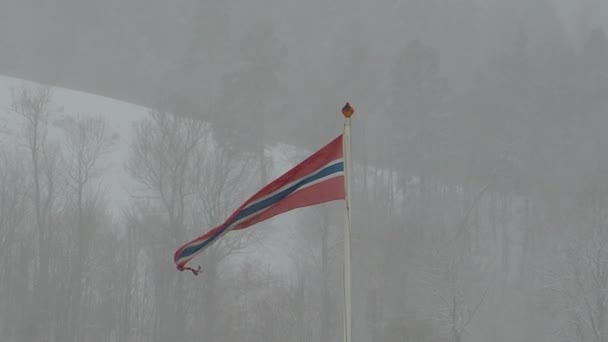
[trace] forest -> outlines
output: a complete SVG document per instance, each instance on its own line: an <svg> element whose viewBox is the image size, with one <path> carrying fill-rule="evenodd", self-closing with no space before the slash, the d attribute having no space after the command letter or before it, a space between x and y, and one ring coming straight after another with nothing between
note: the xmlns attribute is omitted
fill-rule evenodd
<svg viewBox="0 0 608 342"><path fill-rule="evenodd" d="M379 342L575 341L608 342L608 37L608 6L602 1L499 0L307 1L115 1L56 0L40 4L32 0L0 1L0 74L38 82L38 86L14 85L8 103L0 103L0 341L160 342L175 341L342 341L343 202L302 209L243 231L232 232L192 262L203 270L198 277L176 270L171 257L178 246L222 222L254 192L342 132L340 109L347 100L357 109L353 118L353 340ZM54 87L76 89L147 107L149 114L133 123L129 145L120 145L103 112L71 113L59 121ZM130 195L118 209L108 195L105 159L120 150L129 156L122 167L134 184ZM278 145L282 167L274 165Z"/></svg>

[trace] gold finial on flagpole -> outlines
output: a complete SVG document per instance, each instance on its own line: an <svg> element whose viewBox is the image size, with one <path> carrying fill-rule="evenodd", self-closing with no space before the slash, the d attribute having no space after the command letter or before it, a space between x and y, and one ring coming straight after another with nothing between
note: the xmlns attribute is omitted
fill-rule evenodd
<svg viewBox="0 0 608 342"><path fill-rule="evenodd" d="M349 102L348 101L342 109L342 114L343 114L345 118L349 118L354 114L354 110L352 106L351 106Z"/></svg>

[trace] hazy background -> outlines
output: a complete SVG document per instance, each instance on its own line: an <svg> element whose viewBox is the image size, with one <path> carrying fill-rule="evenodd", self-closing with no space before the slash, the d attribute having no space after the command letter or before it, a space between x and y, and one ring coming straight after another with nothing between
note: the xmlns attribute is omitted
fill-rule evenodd
<svg viewBox="0 0 608 342"><path fill-rule="evenodd" d="M342 202L299 210L242 232L232 233L192 262L204 270L198 277L176 271L171 257L178 246L221 222L252 193L342 132L340 109L347 100L356 107L353 123L353 341L461 342L508 341L608 342L608 83L608 2L601 0L488 0L318 1L76 0L0 0L0 219L0 342L126 341L342 341Z"/></svg>

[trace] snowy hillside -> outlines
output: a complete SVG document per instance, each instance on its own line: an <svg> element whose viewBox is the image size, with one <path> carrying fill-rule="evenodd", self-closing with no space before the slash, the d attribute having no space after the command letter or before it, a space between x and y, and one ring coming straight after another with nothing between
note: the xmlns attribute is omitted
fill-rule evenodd
<svg viewBox="0 0 608 342"><path fill-rule="evenodd" d="M67 89L53 87L51 91L52 97L52 105L55 110L52 115L49 127L49 139L61 144L61 133L57 123L62 118L79 114L101 115L107 120L112 134L117 135L117 140L112 148L112 152L103 158L102 165L104 171L102 183L112 211L115 215L128 206L132 194L136 193L137 185L126 172L124 166L129 156L129 149L133 134L133 124L145 118L148 114L149 110L143 107L109 98ZM18 135L22 125L22 118L10 111L12 88L27 85L31 86L36 84L22 80L4 76L0 76L0 126L3 132L0 136L0 145L9 145L19 143ZM260 259L276 261L270 263L284 269L290 266L281 261L285 248L289 249L289 242L292 238L291 233L293 227L294 213L287 213L259 225L262 231L269 231L262 227L273 224L271 241L265 244L264 251L259 255ZM272 160L271 177L276 177L285 172L294 165L293 155L304 156L306 152L296 151L290 146L275 146L269 153ZM212 227L201 227L201 233Z"/></svg>
<svg viewBox="0 0 608 342"><path fill-rule="evenodd" d="M59 142L59 127L54 123L65 117L80 114L100 115L107 119L112 133L117 135L118 139L109 155L104 158L104 186L107 191L113 209L121 208L128 203L130 193L133 189L134 184L124 169L124 164L127 160L133 132L133 124L143 119L148 115L149 109L129 103L109 98L63 88L52 87L52 94L53 105L55 109L50 126L50 139ZM0 124L5 127L6 132L0 138L0 144L9 144L17 142L15 138L21 128L21 118L10 111L11 96L11 89L23 85L37 85L34 83L0 75ZM273 166L270 171L272 176L277 176L292 166L293 162L287 160L286 153L291 155L294 150L286 146L277 146L271 152Z"/></svg>
<svg viewBox="0 0 608 342"><path fill-rule="evenodd" d="M132 127L133 123L144 118L147 114L148 110L142 107L119 101L76 91L60 88L52 88L52 97L54 112L51 118L49 138L60 143L58 132L60 128L52 123L66 116L73 116L79 114L101 115L108 120L111 134L116 134L118 139L110 154L104 157L103 164L105 170L103 180L104 188L107 192L111 207L114 211L126 205L129 199L128 191L132 186L130 180L123 167L128 156ZM21 118L10 111L11 95L11 88L26 85L34 85L33 83L0 75L0 120L5 123L9 135L1 138L0 143L9 144L17 142L15 136L21 130Z"/></svg>

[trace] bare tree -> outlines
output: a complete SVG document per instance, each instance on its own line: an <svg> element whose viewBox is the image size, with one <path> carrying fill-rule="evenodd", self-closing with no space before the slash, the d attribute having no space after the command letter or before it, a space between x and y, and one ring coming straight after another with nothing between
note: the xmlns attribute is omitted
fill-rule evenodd
<svg viewBox="0 0 608 342"><path fill-rule="evenodd" d="M462 342L467 329L477 314L494 282L490 269L494 263L495 257L488 262L483 258L489 250L483 250L483 254L477 255L472 247L473 237L476 232L471 229L476 225L472 222L472 216L489 186L485 186L473 196L471 200L465 200L464 214L455 227L454 232L446 234L447 238L439 240L439 247L435 248L433 254L430 258L430 286L439 301L437 321L442 322L442 327L447 327L447 334L451 342Z"/></svg>
<svg viewBox="0 0 608 342"><path fill-rule="evenodd" d="M229 216L251 193L252 188L250 184L256 174L254 157L249 154L243 153L229 143L215 140L208 130L204 138L204 143L198 151L193 178L195 185L195 194L191 212L192 218L190 225L198 234L219 224ZM220 286L220 265L228 258L243 252L254 240L255 234L253 230L235 232L226 236L206 251L201 259L204 275L202 295L204 299L202 329L207 332L212 334L220 332L218 318L216 313L220 306L220 295L217 291Z"/></svg>
<svg viewBox="0 0 608 342"><path fill-rule="evenodd" d="M9 251L9 244L13 241L18 228L23 222L27 211L26 200L28 193L28 180L24 171L24 167L23 162L17 153L10 153L3 150L0 155L0 159L3 166L0 170L0 249L3 256L0 261L0 268L5 267Z"/></svg>
<svg viewBox="0 0 608 342"><path fill-rule="evenodd" d="M68 190L67 197L68 207L66 220L72 223L69 236L69 253L66 262L69 267L69 276L66 285L66 304L67 316L63 328L68 330L75 340L82 340L81 331L81 324L84 295L83 282L84 272L96 226L95 222L103 209L100 205L101 183L92 184L96 179L101 177L100 159L111 151L114 136L109 132L107 122L103 117L81 114L74 117L67 117L60 121L59 125L63 129L65 138L63 161L65 182Z"/></svg>
<svg viewBox="0 0 608 342"><path fill-rule="evenodd" d="M439 278L437 282L442 283L441 289L437 291L437 295L441 300L442 305L439 320L444 322L449 329L450 342L462 342L467 328L476 316L485 299L492 284L492 279L484 281L487 283L471 284L472 279L480 280L479 275L473 274L475 266L470 264L463 264L471 261L464 261L460 258L456 258L451 260L447 263L443 273Z"/></svg>
<svg viewBox="0 0 608 342"><path fill-rule="evenodd" d="M155 311L156 306L153 295L156 291L165 290L156 284L150 281L150 274L155 272L148 272L148 267L155 268L158 262L154 256L150 257L153 252L147 251L153 249L157 243L155 239L150 237L158 228L166 230L166 221L161 218L165 215L148 199L139 199L133 201L130 207L123 210L123 218L125 233L124 242L126 246L121 263L123 267L120 285L120 293L122 309L119 319L119 341L143 341L150 340L157 333L150 328L158 315ZM152 260L152 263L145 263L144 260Z"/></svg>
<svg viewBox="0 0 608 342"><path fill-rule="evenodd" d="M203 122L160 112L151 112L148 118L135 125L135 134L131 147L131 157L127 164L127 169L131 174L143 187L146 196L150 196L159 203L167 217L167 228L151 241L164 247L162 255L151 254L156 269L166 265L172 249L183 240L185 217L189 198L193 195L191 179L195 157L205 129ZM153 274L153 279L159 293L155 296L157 316L155 327L159 340L173 339L184 330L185 312L183 308L185 295L182 278L169 277L159 271ZM156 247L151 253L159 253Z"/></svg>
<svg viewBox="0 0 608 342"><path fill-rule="evenodd" d="M0 271L3 275L0 280L0 307L14 307L17 303L17 299L22 297L26 282L22 272L16 266L16 259L15 246L18 246L18 242L25 234L19 231L23 226L27 212L27 199L29 188L28 180L22 158L16 152L0 151L0 203ZM16 315L1 311L0 316L0 335L11 338L14 334L17 323Z"/></svg>
<svg viewBox="0 0 608 342"><path fill-rule="evenodd" d="M77 218L78 226L82 227L85 214L85 191L90 182L101 175L101 171L99 163L100 159L110 152L116 136L111 134L108 130L108 122L101 116L92 116L81 114L74 118L70 117L62 121L61 124L65 134L66 140L65 172L67 180L67 184L74 193L74 197L77 211ZM93 193L97 194L97 189L94 189ZM90 200L95 201L95 196Z"/></svg>
<svg viewBox="0 0 608 342"><path fill-rule="evenodd" d="M152 112L149 117L136 125L134 140L131 147L131 158L127 164L128 171L142 185L145 197L158 204L166 215L168 228L160 232L146 232L150 242L159 245L164 253L159 253L158 249L151 250L154 263L159 270L167 270L169 258L180 243L221 222L235 207L245 186L243 181L249 174L249 164L246 159L240 159L241 155L228 144L217 144L208 126L202 121L166 113ZM185 316L190 307L184 298L191 291L202 291L198 288L187 289L182 276L170 276L160 271L154 273L153 278L158 290L156 297L157 313L160 317L156 326L160 340L173 339L184 331L189 322ZM203 327L208 335L217 328L214 322L217 303L218 265L229 255L245 247L242 238L246 233L232 239L227 237L205 252L204 279Z"/></svg>
<svg viewBox="0 0 608 342"><path fill-rule="evenodd" d="M22 117L24 122L23 127L23 135L25 147L30 151L30 156L32 167L32 173L34 184L34 206L38 228L42 231L48 223L51 198L50 190L53 186L50 184L46 184L47 188L43 189L45 185L42 180L44 171L43 159L46 153L48 132L47 128L48 120L51 114L51 93L50 88L46 87L31 88L24 85L22 88L12 88L12 97L11 110Z"/></svg>
<svg viewBox="0 0 608 342"><path fill-rule="evenodd" d="M573 217L571 224L577 228L571 239L575 241L567 244L553 255L553 264L548 275L548 280L543 288L544 292L549 291L553 303L552 307L560 319L559 333L566 341L595 342L608 342L608 266L608 188L608 184L605 180L605 166L596 169L588 177L588 183L577 199L578 205L571 213Z"/></svg>
<svg viewBox="0 0 608 342"><path fill-rule="evenodd" d="M570 333L566 336L582 342L588 341L599 342L608 341L608 270L606 266L608 259L607 240L605 234L587 242L570 252L569 265L569 276L564 288L566 292L564 297L571 300L567 310L569 318L567 327Z"/></svg>
<svg viewBox="0 0 608 342"><path fill-rule="evenodd" d="M149 118L139 123L135 128L135 136L131 148L131 158L127 165L127 169L149 194L159 200L166 211L168 216L170 229L175 243L181 243L187 203L187 198L193 196L192 178L193 168L199 146L205 136L206 127L202 121L178 116L161 112L151 112Z"/></svg>
<svg viewBox="0 0 608 342"><path fill-rule="evenodd" d="M33 183L33 208L35 215L35 222L37 229L37 259L34 287L35 295L31 297L32 303L37 308L29 313L38 316L36 321L40 322L35 329L23 329L28 339L35 340L42 338L48 326L50 318L49 299L47 294L49 279L50 249L47 240L51 234L50 229L54 213L57 188L57 166L59 153L57 147L48 141L48 133L47 124L52 112L51 90L47 87L32 87L24 86L12 89L11 111L21 117L23 122L22 135L24 147L28 150L31 166L31 175Z"/></svg>

